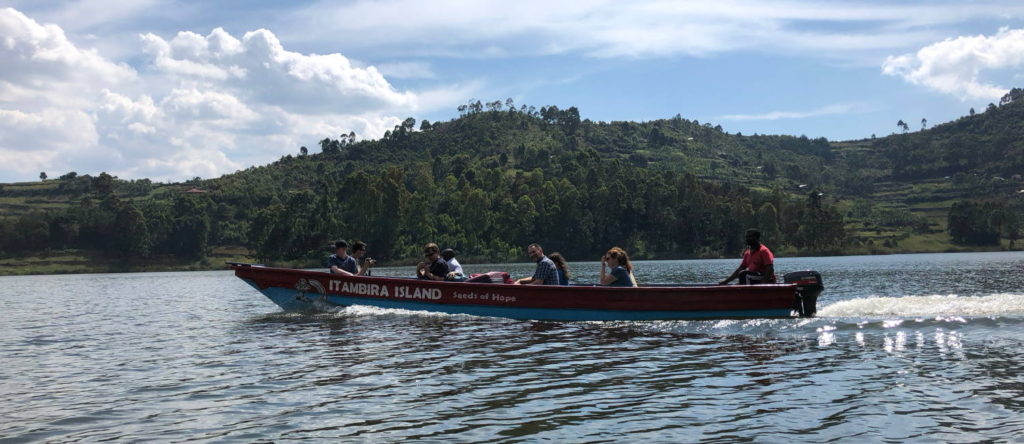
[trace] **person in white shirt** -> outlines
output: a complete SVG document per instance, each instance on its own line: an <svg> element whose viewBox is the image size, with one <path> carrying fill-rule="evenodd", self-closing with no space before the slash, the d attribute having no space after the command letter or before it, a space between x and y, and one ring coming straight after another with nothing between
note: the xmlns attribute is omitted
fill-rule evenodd
<svg viewBox="0 0 1024 444"><path fill-rule="evenodd" d="M449 267L449 272L447 276L447 280L458 280L465 277L463 269L458 261L455 257L456 253L453 249L448 248L442 251L441 255Z"/></svg>

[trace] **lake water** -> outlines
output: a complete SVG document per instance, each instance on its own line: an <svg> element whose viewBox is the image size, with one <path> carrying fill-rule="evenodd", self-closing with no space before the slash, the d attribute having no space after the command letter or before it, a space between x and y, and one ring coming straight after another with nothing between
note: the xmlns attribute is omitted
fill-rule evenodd
<svg viewBox="0 0 1024 444"><path fill-rule="evenodd" d="M351 307L334 314L306 315L285 313L229 272L162 273L1 277L0 288L0 442L51 441L285 441L305 439L384 442L423 441L677 442L698 440L779 442L800 441L1018 441L1024 436L1024 253L984 253L778 259L778 270L817 269L827 284L815 319L630 322L538 322ZM713 282L729 274L739 260L637 262L639 282ZM532 265L465 265L467 271L507 270L518 276L527 275ZM596 262L570 264L580 281L596 281ZM409 267L378 270L378 274L412 275Z"/></svg>

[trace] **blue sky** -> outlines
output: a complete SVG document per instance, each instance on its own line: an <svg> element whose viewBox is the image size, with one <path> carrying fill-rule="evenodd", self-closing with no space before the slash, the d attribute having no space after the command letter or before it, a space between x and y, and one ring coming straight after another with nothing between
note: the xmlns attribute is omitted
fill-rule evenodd
<svg viewBox="0 0 1024 444"><path fill-rule="evenodd" d="M1024 1L849 1L759 0L592 2L514 1L251 1L91 0L46 2L17 0L0 2L0 181L33 181L41 170L53 177L71 171L94 174L104 170L124 178L148 177L165 181L214 176L265 163L329 136L355 131L361 138L375 138L406 117L443 121L456 116L455 108L473 97L485 101L512 97L517 104L575 106L591 120L652 120L676 115L720 125L729 132L806 135L842 141L892 133L897 121L942 123L997 100L1007 89L1024 85Z"/></svg>

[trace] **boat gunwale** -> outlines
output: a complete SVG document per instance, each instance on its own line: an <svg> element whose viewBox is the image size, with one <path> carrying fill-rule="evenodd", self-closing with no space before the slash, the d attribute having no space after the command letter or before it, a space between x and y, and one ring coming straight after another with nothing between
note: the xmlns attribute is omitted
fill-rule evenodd
<svg viewBox="0 0 1024 444"><path fill-rule="evenodd" d="M547 292L577 292L583 290L600 293L621 293L632 294L643 293L659 295L677 293L681 291L688 293L699 291L715 293L734 293L741 290L757 293L773 293L783 288L796 292L797 283L766 283L755 285L682 284L660 283L649 285L627 286L613 286L593 284L547 285L542 284L520 285L512 283L478 282L422 279L409 276L367 276L340 274L324 271L306 270L294 268L273 267L257 264L248 264L232 262L229 264L236 275L245 270L262 270L293 275L301 275L306 277L327 278L342 280L373 282L378 281L403 281L414 282L418 285L457 288L494 288L494 290L512 290L516 293L531 290L543 290Z"/></svg>
<svg viewBox="0 0 1024 444"><path fill-rule="evenodd" d="M410 281L420 285L459 288L463 287L476 288L485 288L489 287L497 289L522 288L527 289L532 287L549 291L569 291L578 290L620 292L652 291L656 293L671 292L678 290L710 290L714 292L734 292L739 289L758 291L769 291L784 288L796 289L797 285L792 283L780 283L749 285L682 284L663 284L641 285L634 287L619 287L594 284L550 285L521 285L502 283L458 281L440 281L398 276L374 276L346 275L320 271L267 266L259 264L252 264L228 262L237 277L239 271L249 269L267 270L279 273L296 274L320 278L327 277L332 279L362 281Z"/></svg>

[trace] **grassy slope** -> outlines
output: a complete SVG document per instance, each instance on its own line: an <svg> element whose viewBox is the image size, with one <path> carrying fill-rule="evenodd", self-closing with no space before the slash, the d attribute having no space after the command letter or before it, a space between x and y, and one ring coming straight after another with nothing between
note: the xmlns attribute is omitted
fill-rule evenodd
<svg viewBox="0 0 1024 444"><path fill-rule="evenodd" d="M951 205L958 200L993 194L1013 195L1024 186L1019 180L983 181L984 185L955 182L947 177L875 182L872 192L858 196L831 193L826 198L845 210L852 209L857 201L867 201L876 208L903 208L928 220L929 230L920 232L877 225L867 218L846 212L847 230L857 242L848 251L852 254L875 254L980 250L954 245L946 231L946 216ZM647 147L636 151L647 157L650 168L666 168L688 171L710 180L727 180L744 186L767 191L774 185L793 193L806 193L797 186L804 181L786 177L784 173L770 179L758 169L759 160L745 147L754 139L676 125L673 121L655 121L674 142L668 145ZM0 258L0 274L117 271L148 271L220 268L225 260L249 260L245 248L218 246L210 257L194 262L184 263L168 258L157 258L144 263L109 260L89 252L75 251L45 252L39 257ZM0 217L18 216L29 211L61 209L76 203L78 197L52 192L58 189L60 181L53 179L47 181L4 184L0 199ZM856 168L853 161L843 166L843 159L859 156L879 157L875 141L861 140L830 143L836 159L825 164L827 168ZM139 202L167 192L178 192L192 186L181 184L157 185L149 195L132 197ZM544 138L544 134L503 134L504 144L512 146L527 138ZM865 180L872 181L872 177L890 177L888 170L864 170ZM615 123L611 125L640 127L635 131L641 139L648 128L636 123ZM633 153L602 151L602 157L625 157ZM955 124L946 124L945 131L958 130ZM598 127L592 130L596 137L603 137ZM218 179L203 182L215 187ZM278 169L278 163L260 168ZM539 140L539 146L551 141ZM1007 248L1005 244L990 249Z"/></svg>
<svg viewBox="0 0 1024 444"><path fill-rule="evenodd" d="M1011 248L1005 239L1000 246L982 247L970 247L954 244L947 230L947 217L951 206L957 201L995 195L1012 195L1024 188L1024 183L1019 180L992 180L996 175L991 175L976 183L957 183L949 176L911 180L874 182L874 191L866 196L840 196L837 201L841 208L850 209L856 199L863 199L878 207L893 208L907 208L911 213L927 218L932 233L915 233L908 230L895 230L870 224L867 218L861 218L845 213L847 230L851 235L865 243L870 239L871 245L853 246L851 254L876 254L980 251L997 251ZM832 146L839 154L853 152L873 154L873 150L867 141L836 142ZM885 240L896 241L894 246L883 246ZM1018 243L1013 249L1022 249Z"/></svg>

